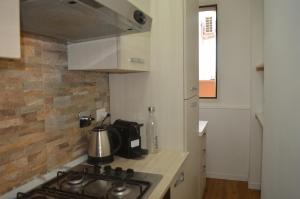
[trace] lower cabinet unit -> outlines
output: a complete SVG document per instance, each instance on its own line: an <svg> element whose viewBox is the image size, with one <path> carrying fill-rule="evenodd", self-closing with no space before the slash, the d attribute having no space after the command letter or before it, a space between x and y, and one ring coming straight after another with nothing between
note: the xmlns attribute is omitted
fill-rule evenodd
<svg viewBox="0 0 300 199"><path fill-rule="evenodd" d="M206 184L206 130L205 130L201 137L201 144L202 148L201 155L201 165L200 182L200 194L201 198L203 198L205 190Z"/></svg>
<svg viewBox="0 0 300 199"><path fill-rule="evenodd" d="M186 162L185 162L178 171L176 175L171 184L170 191L170 193L171 199L183 199L188 198L187 195L187 184L185 180L186 164Z"/></svg>

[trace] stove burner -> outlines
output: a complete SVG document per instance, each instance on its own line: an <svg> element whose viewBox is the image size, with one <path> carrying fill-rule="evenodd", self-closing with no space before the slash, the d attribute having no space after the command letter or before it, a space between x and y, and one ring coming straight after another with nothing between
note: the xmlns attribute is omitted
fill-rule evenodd
<svg viewBox="0 0 300 199"><path fill-rule="evenodd" d="M98 196L102 194L105 195L106 192L107 194L108 188L109 186L110 188L110 182L103 180L97 180L92 182L91 182L85 186L84 193L88 194L89 195L94 195Z"/></svg>
<svg viewBox="0 0 300 199"><path fill-rule="evenodd" d="M131 190L132 189L128 188L124 182L117 182L112 185L113 186L111 190L111 195L112 195L119 198L125 197L126 195L130 194Z"/></svg>
<svg viewBox="0 0 300 199"><path fill-rule="evenodd" d="M72 174L68 175L67 179L67 183L70 185L76 185L81 184L84 180L84 175L81 173L70 173Z"/></svg>

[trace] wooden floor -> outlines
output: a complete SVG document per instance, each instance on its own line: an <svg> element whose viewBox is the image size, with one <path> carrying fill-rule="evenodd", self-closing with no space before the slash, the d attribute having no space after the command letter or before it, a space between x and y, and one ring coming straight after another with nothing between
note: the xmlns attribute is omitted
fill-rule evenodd
<svg viewBox="0 0 300 199"><path fill-rule="evenodd" d="M249 190L248 187L247 182L232 181L215 179L207 179L206 184L206 188L203 199L260 199L260 193L259 191Z"/></svg>

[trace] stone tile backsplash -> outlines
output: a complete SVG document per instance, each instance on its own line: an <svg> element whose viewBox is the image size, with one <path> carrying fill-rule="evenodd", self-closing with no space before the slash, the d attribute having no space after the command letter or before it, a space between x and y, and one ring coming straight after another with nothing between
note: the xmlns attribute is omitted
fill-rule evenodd
<svg viewBox="0 0 300 199"><path fill-rule="evenodd" d="M109 111L109 99L108 74L92 71L93 72L81 71L68 71L67 66L67 45L45 38L26 35L22 37L22 58L18 60L0 59L0 195L30 180L34 177L47 172L86 153L87 147L87 133L90 129L79 129L78 112L89 111L95 112L96 108L105 108Z"/></svg>

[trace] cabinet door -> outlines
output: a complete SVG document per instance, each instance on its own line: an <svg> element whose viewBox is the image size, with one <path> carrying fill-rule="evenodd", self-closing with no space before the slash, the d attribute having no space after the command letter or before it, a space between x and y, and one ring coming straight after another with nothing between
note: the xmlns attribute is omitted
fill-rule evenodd
<svg viewBox="0 0 300 199"><path fill-rule="evenodd" d="M148 32L144 33L139 33L121 36L119 39L118 46L118 61L120 69L128 70L145 71L149 71L150 60L150 34L151 33Z"/></svg>
<svg viewBox="0 0 300 199"><path fill-rule="evenodd" d="M1 0L0 3L0 53L0 57L7 58L20 58L21 56L20 43L20 9L19 0Z"/></svg>
<svg viewBox="0 0 300 199"><path fill-rule="evenodd" d="M198 0L184 0L184 79L185 99L198 95L199 79L199 72L198 65L199 61L198 48L199 35L198 24Z"/></svg>
<svg viewBox="0 0 300 199"><path fill-rule="evenodd" d="M187 183L185 181L185 175L186 167L185 162L180 169L175 177L175 178L171 184L171 199L183 199L188 198L187 195Z"/></svg>
<svg viewBox="0 0 300 199"><path fill-rule="evenodd" d="M118 68L118 64L117 60L118 56L117 51L117 38L108 38L104 39L96 40L91 41L76 43L68 45L68 66L69 70L114 70Z"/></svg>
<svg viewBox="0 0 300 199"><path fill-rule="evenodd" d="M197 96L185 101L185 134L186 146L185 148L189 155L186 161L186 181L188 189L186 194L189 194L187 198L200 199L201 191L201 182L200 184L201 179L200 174L201 176L201 167L202 151L201 138L198 133L199 115L198 97Z"/></svg>

